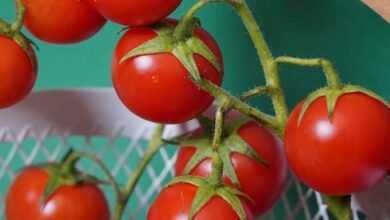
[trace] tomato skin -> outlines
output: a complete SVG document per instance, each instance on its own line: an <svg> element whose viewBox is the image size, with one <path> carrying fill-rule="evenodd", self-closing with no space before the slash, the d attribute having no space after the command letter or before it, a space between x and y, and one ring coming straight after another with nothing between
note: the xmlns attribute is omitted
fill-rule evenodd
<svg viewBox="0 0 390 220"><path fill-rule="evenodd" d="M275 204L282 194L286 181L288 173L287 161L284 155L283 149L278 138L265 128L260 126L255 122L251 121L241 126L238 133L243 139L251 147L264 159L270 164L268 168L262 165L246 156L234 152L231 156L232 163L237 175L242 191L251 197L254 203L249 205L254 216L262 214L269 210ZM175 165L175 171L176 175L182 175L185 167L195 152L195 147L182 147L179 151L177 161ZM211 160L207 159L202 162L190 172L191 175L207 177L211 174ZM223 181L228 184L233 185L231 181L226 176Z"/></svg>
<svg viewBox="0 0 390 220"><path fill-rule="evenodd" d="M170 186L162 190L162 191L152 205L148 212L147 220L175 220L188 219L188 214L191 208L193 200L197 191L197 187L189 184L183 183L179 183L172 186ZM215 196L194 216L193 220L208 220L212 219L235 220L239 220L238 216L230 206L230 205L221 198ZM247 219L252 220L253 217L249 210L244 201L242 201L247 214Z"/></svg>
<svg viewBox="0 0 390 220"><path fill-rule="evenodd" d="M285 135L285 143L288 160L292 169L299 178L316 190L331 195L344 195L367 190L385 177L388 165L390 145L390 110L381 102L361 93L349 93L340 97L335 108L332 122L328 118L325 97L315 100L305 113L300 125L298 125L298 119L302 107L302 103L298 105L291 115L287 124Z"/></svg>
<svg viewBox="0 0 390 220"><path fill-rule="evenodd" d="M99 220L109 220L109 208L103 193L95 185L89 184L85 184L74 186L63 186L52 195L49 198L46 204L42 208L41 200L44 189L48 181L48 174L43 169L31 167L22 171L14 181L6 197L6 205L5 214L7 220L19 220L23 219L36 220L84 220L88 219Z"/></svg>
<svg viewBox="0 0 390 220"><path fill-rule="evenodd" d="M5 108L10 106L20 101L29 94L33 87L36 80L37 72L36 60L32 60L28 55L14 40L4 36L0 36L0 50L2 55L0 57L0 108ZM29 48L32 53L34 53L33 49Z"/></svg>
<svg viewBox="0 0 390 220"><path fill-rule="evenodd" d="M136 1L110 0L88 0L96 9L99 12L105 17L110 20L117 23L133 27L136 26L144 26L152 24L164 18L175 10L181 2L181 0L158 0Z"/></svg>
<svg viewBox="0 0 390 220"><path fill-rule="evenodd" d="M123 37L122 37L117 46L114 53L112 67L112 78L114 87L119 97L129 110L141 117L147 120L155 122L168 124L175 123L181 123L192 119L209 107L213 101L213 97L195 85L191 80L188 72L175 56L169 53L164 53L148 55L142 55L137 57L131 58L120 64L119 61L127 53L141 44L158 36L150 27L131 28ZM201 56L195 54L194 58L203 77L218 85L221 85L223 73L218 71L211 63ZM219 48L217 44L207 32L201 29L196 29L195 34L208 45L222 65L222 56Z"/></svg>
<svg viewBox="0 0 390 220"><path fill-rule="evenodd" d="M77 43L89 38L99 31L103 26L105 24L106 20L88 4L87 0L22 0L26 7L25 25L30 32L39 39L52 43L63 44Z"/></svg>

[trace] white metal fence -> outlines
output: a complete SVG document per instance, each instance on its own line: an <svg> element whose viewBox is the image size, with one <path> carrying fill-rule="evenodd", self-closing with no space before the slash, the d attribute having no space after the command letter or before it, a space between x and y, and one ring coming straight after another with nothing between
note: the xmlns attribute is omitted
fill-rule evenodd
<svg viewBox="0 0 390 220"><path fill-rule="evenodd" d="M4 199L8 187L18 170L27 165L40 162L57 160L71 147L82 150L93 152L103 160L121 184L125 184L127 178L132 172L137 163L143 156L148 137L154 125L141 120L127 111L119 102L111 89L92 89L88 90L71 90L40 92L32 95L25 101L12 108L0 111L0 200ZM146 170L130 201L125 213L124 219L145 219L146 210L158 192L173 175L172 167L175 160L175 148L168 146L158 153ZM295 178L291 178L283 198L264 219L281 219L286 220L305 219L326 220L330 219L321 198L317 193L298 183ZM86 171L103 177L95 165L86 161L81 161L80 168ZM171 136L189 129L192 125L170 126L167 136ZM104 189L109 200L113 202L113 191L106 185ZM0 201L0 219L5 219L3 212L5 203ZM355 211L354 218L358 220L358 215Z"/></svg>

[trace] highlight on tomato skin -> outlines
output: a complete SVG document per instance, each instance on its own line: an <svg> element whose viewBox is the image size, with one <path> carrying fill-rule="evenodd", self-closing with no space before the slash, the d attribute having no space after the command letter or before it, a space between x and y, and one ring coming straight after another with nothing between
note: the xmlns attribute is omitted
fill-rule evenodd
<svg viewBox="0 0 390 220"><path fill-rule="evenodd" d="M36 167L27 167L14 180L7 194L5 204L5 218L8 220L20 220L24 219L33 220L49 219L62 220L84 220L88 219L99 220L109 220L110 216L109 207L106 199L102 191L95 184L80 184L73 186L62 186L50 196L42 208L42 199L44 191L48 181L48 175L46 171Z"/></svg>
<svg viewBox="0 0 390 220"><path fill-rule="evenodd" d="M86 0L23 0L26 10L24 24L30 33L39 39L50 43L61 44L67 44L78 43L88 39L94 35L103 27L107 20L99 14Z"/></svg>
<svg viewBox="0 0 390 220"><path fill-rule="evenodd" d="M162 190L150 208L147 215L147 220L163 220L184 219L188 219L188 215L192 205L195 195L197 191L197 187L186 183L177 183ZM212 219L235 220L239 220L238 216L228 203L221 198L216 196L215 196L194 216L193 220L208 220ZM245 201L241 200L244 206L247 216L247 220L254 220L253 216L248 207Z"/></svg>
<svg viewBox="0 0 390 220"><path fill-rule="evenodd" d="M123 103L129 110L142 118L154 122L168 124L174 124L186 122L194 118L207 109L212 103L214 98L206 92L200 89L190 78L190 74L180 61L172 53L162 53L146 55L142 55L131 58L122 63L119 62L125 54L142 44L156 37L157 33L150 27L139 27L137 28L132 28L124 34L117 45L113 56L112 67L112 75L113 85L117 94ZM194 58L200 73L203 77L217 85L221 85L223 76L223 71L218 71L207 59L195 53ZM193 33L206 44L214 54L221 65L223 64L221 51L218 45L212 37L205 30L198 28Z"/></svg>
<svg viewBox="0 0 390 220"><path fill-rule="evenodd" d="M249 121L241 126L237 132L240 136L249 146L255 150L257 154L267 162L268 166L259 163L253 159L238 153L231 154L231 160L240 184L238 188L248 195L254 202L253 204L249 203L249 206L254 216L258 216L264 214L274 206L280 198L284 190L287 181L288 171L287 163L282 144L278 137L270 131L253 121ZM178 176L182 175L186 165L195 153L195 147L186 146L179 149L177 160L175 164L175 174ZM210 159L205 159L190 172L191 175L206 177L211 175L211 168L212 164ZM228 177L224 176L224 183L234 186L232 182ZM195 136L201 135L200 130L197 130Z"/></svg>
<svg viewBox="0 0 390 220"><path fill-rule="evenodd" d="M102 15L109 20L113 21L113 22L132 27L139 26L145 26L150 25L159 21L163 19L173 12L180 4L183 0L146 0L133 1L113 0L89 0L89 3Z"/></svg>
<svg viewBox="0 0 390 220"><path fill-rule="evenodd" d="M17 44L14 40L5 36L0 36L0 49L1 53L0 60L0 108L4 108L9 107L19 102L25 98L31 91L35 83L37 76L37 63L34 50L31 47L27 49L32 56L30 57L24 49Z"/></svg>
<svg viewBox="0 0 390 220"><path fill-rule="evenodd" d="M331 195L346 195L367 190L382 180L388 173L390 142L390 110L384 103L363 93L349 93L341 96L336 105L333 116L329 119L325 98L321 97L313 102L305 113L300 124L298 120L302 107L302 103L295 108L288 121L285 134L285 146L289 164L293 172L305 183L316 190Z"/></svg>

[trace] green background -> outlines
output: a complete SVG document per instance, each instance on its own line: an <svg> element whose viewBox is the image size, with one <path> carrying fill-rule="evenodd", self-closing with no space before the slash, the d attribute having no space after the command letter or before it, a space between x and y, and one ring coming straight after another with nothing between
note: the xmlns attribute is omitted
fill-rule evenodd
<svg viewBox="0 0 390 220"><path fill-rule="evenodd" d="M373 90L390 100L390 25L358 0L248 0L251 7L262 27L270 46L276 55L287 55L305 57L326 57L332 60L341 74L342 79L346 82L360 84ZM88 41L75 45L51 45L32 38L39 46L39 76L35 90L76 87L111 87L110 67L112 50L121 35L116 34L122 27L110 23L97 35ZM223 51L225 62L225 77L224 86L236 95L257 85L263 84L263 79L256 55L248 35L239 19L230 8L219 5L212 5L199 14L204 26L218 41ZM289 106L293 105L307 94L322 85L324 81L320 69L310 69L299 67L284 66L281 68L283 85L286 90ZM0 16L9 20L13 19L14 11L13 0L2 0L0 4ZM179 17L196 0L185 0L173 17ZM270 111L270 104L256 99L254 103ZM289 194L289 198L296 198L296 196ZM283 206L276 209L282 210Z"/></svg>
<svg viewBox="0 0 390 220"><path fill-rule="evenodd" d="M390 61L390 25L358 0L298 0L250 0L248 1L263 29L272 49L276 55L289 55L305 57L328 57L333 61L346 82L358 83L374 90L388 99L390 98ZM110 65L113 48L120 37L117 33L122 27L109 23L100 33L89 40L80 44L67 46L46 44L35 39L39 46L39 76L35 90L55 88L80 87L104 87L111 86L110 73ZM257 85L263 84L263 80L256 55L249 38L239 19L230 8L219 5L214 5L207 8L199 14L205 28L211 32L220 44L223 50L226 67L224 86L236 94ZM290 106L323 83L323 78L319 69L314 70L298 67L285 66L281 68L283 83L287 93ZM14 13L13 0L2 0L0 6L0 16L12 20ZM173 16L178 18L195 0L184 0L183 3ZM267 103L263 108L268 108Z"/></svg>

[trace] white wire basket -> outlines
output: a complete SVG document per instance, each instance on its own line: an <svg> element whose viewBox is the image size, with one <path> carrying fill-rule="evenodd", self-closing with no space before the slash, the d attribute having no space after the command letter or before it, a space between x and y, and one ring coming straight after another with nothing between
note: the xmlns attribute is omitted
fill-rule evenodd
<svg viewBox="0 0 390 220"><path fill-rule="evenodd" d="M92 152L104 160L114 176L123 184L138 162L143 156L145 147L154 125L135 116L122 106L112 89L81 89L79 90L55 90L34 93L21 103L11 108L0 111L0 219L4 219L4 200L8 187L18 171L28 164L59 160L70 147ZM176 148L168 146L161 149L147 168L128 205L123 219L144 219L149 205L164 185L173 175L173 167L176 157ZM280 201L269 214L261 218L272 220L293 220L297 219L308 220L329 220L330 218L319 194L298 183L295 178L291 178L285 193ZM354 220L365 219L359 216L357 209L359 203L372 220L390 220L390 180L386 180L381 184L368 192L357 195L354 204ZM195 121L186 124L174 126L168 126L165 136L173 136L190 130L196 127ZM79 168L96 175L104 177L95 165L82 160ZM114 198L114 192L108 186L103 188L112 205Z"/></svg>

